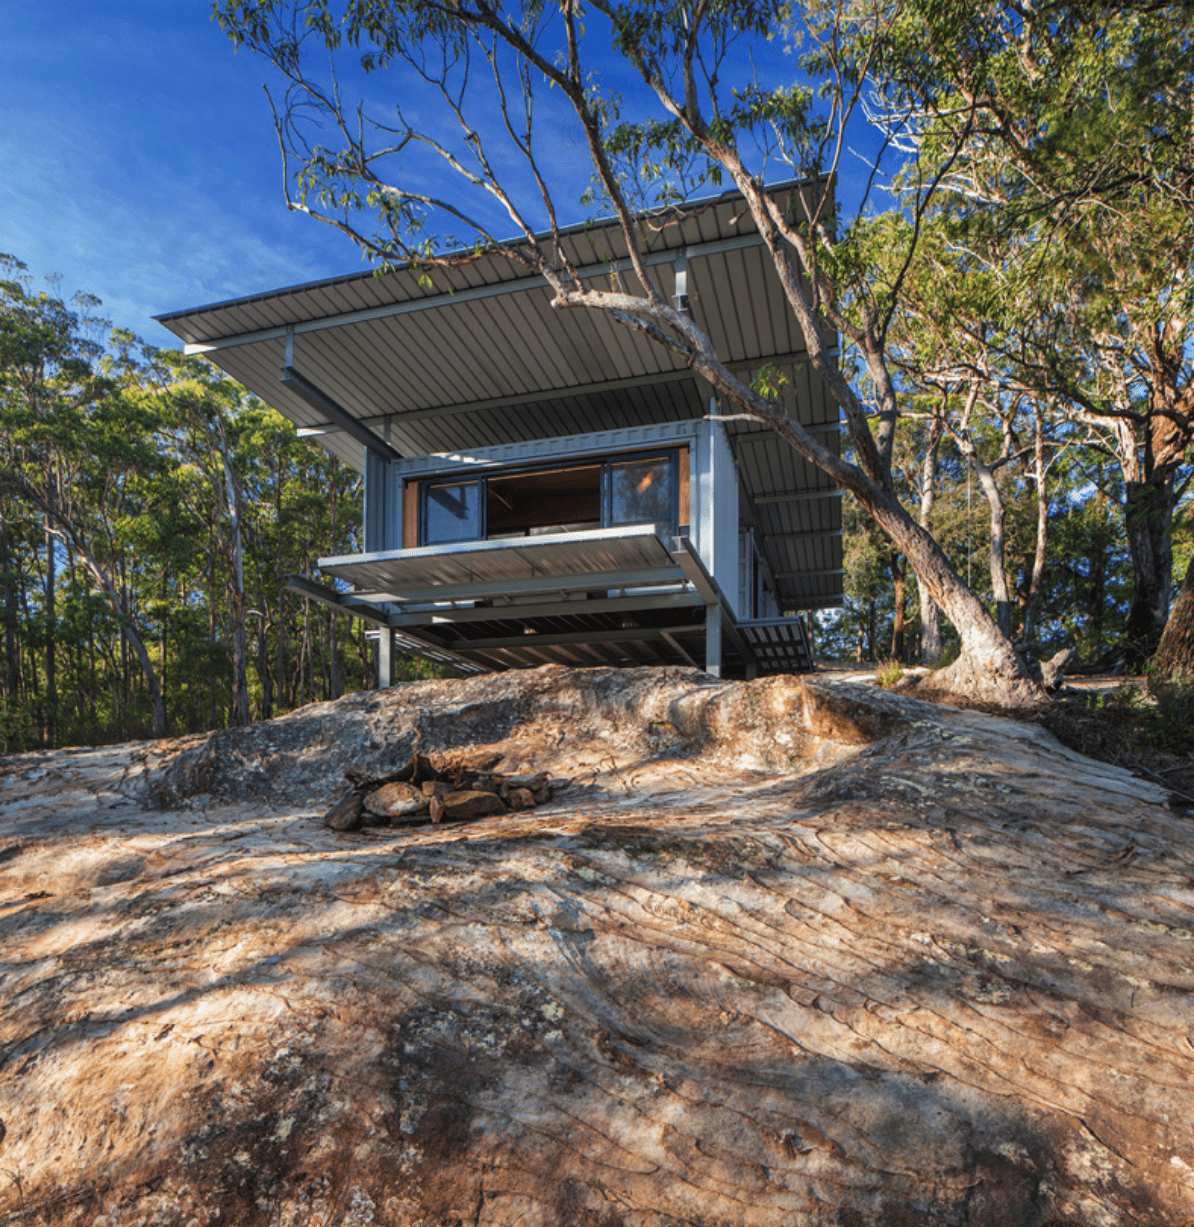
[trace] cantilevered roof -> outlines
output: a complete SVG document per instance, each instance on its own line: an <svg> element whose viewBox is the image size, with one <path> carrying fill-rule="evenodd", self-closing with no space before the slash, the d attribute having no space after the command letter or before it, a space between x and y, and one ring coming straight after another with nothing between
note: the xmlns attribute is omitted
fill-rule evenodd
<svg viewBox="0 0 1194 1227"><path fill-rule="evenodd" d="M422 455L701 416L708 411L708 392L676 355L598 311L552 308L550 287L501 255L490 254L451 269L435 270L429 287L410 272L362 273L304 284L158 316L192 353L202 353L359 472L365 466L362 427L402 455ZM819 380L809 375L803 341L742 198L733 193L688 206L684 218L655 234L648 259L665 295L675 292L678 256L686 269L689 310L727 362L744 373L768 362L790 372L789 408L833 450L837 447L837 410ZM747 424L730 424L743 486L751 502L782 605L803 608L836 603L841 591L840 497L826 476L808 465L770 432ZM563 235L568 258L589 278L628 277L624 238L614 222L572 228Z"/></svg>

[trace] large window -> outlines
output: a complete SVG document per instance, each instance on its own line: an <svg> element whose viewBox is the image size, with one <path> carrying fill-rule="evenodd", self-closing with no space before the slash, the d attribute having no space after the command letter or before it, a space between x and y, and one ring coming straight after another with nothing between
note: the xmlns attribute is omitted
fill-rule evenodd
<svg viewBox="0 0 1194 1227"><path fill-rule="evenodd" d="M610 505L609 523L617 525L659 522L672 523L675 498L673 475L674 457L663 457L614 462L609 464Z"/></svg>
<svg viewBox="0 0 1194 1227"><path fill-rule="evenodd" d="M630 524L660 523L673 530L688 517L686 506L681 513L679 494L688 484L681 480L680 465L687 465L687 449L673 450L492 474L466 480L436 480L420 483L419 544L429 545L472 540L512 538Z"/></svg>

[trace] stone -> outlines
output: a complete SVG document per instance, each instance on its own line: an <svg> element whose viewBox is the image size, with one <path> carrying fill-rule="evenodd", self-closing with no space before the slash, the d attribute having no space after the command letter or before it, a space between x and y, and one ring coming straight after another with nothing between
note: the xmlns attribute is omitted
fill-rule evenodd
<svg viewBox="0 0 1194 1227"><path fill-rule="evenodd" d="M428 808L428 799L421 790L410 784L395 781L386 784L365 796L364 802L365 808L373 814L387 819L404 818L423 812Z"/></svg>
<svg viewBox="0 0 1194 1227"><path fill-rule="evenodd" d="M555 669L425 681L310 706L270 722L164 748L152 743L9 757L0 766L0 846L24 849L0 864L5 966L0 1001L8 1063L0 1073L0 1221L21 1227L258 1222L561 1224L593 1222L664 1223L884 1227L900 1224L1178 1226L1194 1214L1189 878L1194 872L1194 824L1150 782L1060 748L1046 730L819 675L732 683L687 669ZM436 760L506 751L523 773L545 769L555 796L547 822L461 822L331 840L307 799L340 797L346 767L384 776L421 747ZM146 786L168 771L172 797L243 788L227 807L160 809ZM694 747L690 759L646 755L646 722L668 720ZM27 785L23 768L44 761L56 770ZM147 869L125 879L131 843Z"/></svg>
<svg viewBox="0 0 1194 1227"><path fill-rule="evenodd" d="M546 783L548 778L546 773L541 772L529 775L513 775L506 777L505 782L509 789L521 788L533 792L541 787Z"/></svg>
<svg viewBox="0 0 1194 1227"><path fill-rule="evenodd" d="M448 792L452 791L451 786L445 782L437 779L424 781L421 785L421 790L424 796L430 798L441 796Z"/></svg>
<svg viewBox="0 0 1194 1227"><path fill-rule="evenodd" d="M443 817L452 820L467 820L504 812L506 807L496 793L478 790L464 790L446 794L442 797Z"/></svg>
<svg viewBox="0 0 1194 1227"><path fill-rule="evenodd" d="M361 814L363 799L360 793L353 789L344 794L324 816L323 825L333 830L342 831L358 830L361 825Z"/></svg>
<svg viewBox="0 0 1194 1227"><path fill-rule="evenodd" d="M437 824L441 822L444 815L444 804L442 798L437 795L433 795L430 800L429 809L430 817L432 824Z"/></svg>
<svg viewBox="0 0 1194 1227"><path fill-rule="evenodd" d="M518 811L534 808L536 803L532 791L526 788L519 788L515 787L508 790L507 802L511 810Z"/></svg>

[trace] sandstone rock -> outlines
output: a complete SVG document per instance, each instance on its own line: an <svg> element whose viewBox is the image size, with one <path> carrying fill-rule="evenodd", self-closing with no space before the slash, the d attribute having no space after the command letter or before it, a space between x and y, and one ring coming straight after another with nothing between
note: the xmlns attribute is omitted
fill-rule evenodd
<svg viewBox="0 0 1194 1227"><path fill-rule="evenodd" d="M363 799L360 793L353 789L343 795L324 816L323 825L336 831L350 831L358 829L361 825L361 814Z"/></svg>
<svg viewBox="0 0 1194 1227"><path fill-rule="evenodd" d="M526 788L515 787L508 790L507 802L511 810L518 811L534 808L536 803L532 791Z"/></svg>
<svg viewBox="0 0 1194 1227"><path fill-rule="evenodd" d="M512 789L516 788L525 789L533 792L543 787L548 778L546 773L539 773L525 775L512 775L505 777L505 782L508 788Z"/></svg>
<svg viewBox="0 0 1194 1227"><path fill-rule="evenodd" d="M451 786L444 781L438 779L425 781L420 785L423 795L428 798L438 797L443 795L451 790Z"/></svg>
<svg viewBox="0 0 1194 1227"><path fill-rule="evenodd" d="M683 669L548 669L401 685L180 745L86 748L24 759L56 768L44 781L3 775L0 848L23 848L0 864L0 1120L0 1223L13 1227L82 1227L102 1223L578 1225L752 1227L928 1227L1177 1227L1194 1217L1191 881L1194 877L1194 824L1149 783L1062 749L1043 729L814 676L731 684ZM557 791L549 823L419 825L372 842L316 827L307 798L338 793L346 767L383 778L419 748L439 762L481 762L498 752ZM684 755L651 755L648 723L670 723L686 741ZM146 866L134 879L116 874L133 847ZM160 807L183 796L207 799L179 812Z"/></svg>
<svg viewBox="0 0 1194 1227"><path fill-rule="evenodd" d="M429 809L430 817L432 824L437 824L442 821L444 814L444 804L441 795L433 795L430 800Z"/></svg>
<svg viewBox="0 0 1194 1227"><path fill-rule="evenodd" d="M465 790L446 794L442 797L443 817L450 820L467 820L504 812L506 807L496 793L480 790Z"/></svg>
<svg viewBox="0 0 1194 1227"><path fill-rule="evenodd" d="M425 811L428 806L428 799L421 790L408 783L392 782L386 784L365 796L364 801L365 808L373 814L386 819L395 819L408 817Z"/></svg>

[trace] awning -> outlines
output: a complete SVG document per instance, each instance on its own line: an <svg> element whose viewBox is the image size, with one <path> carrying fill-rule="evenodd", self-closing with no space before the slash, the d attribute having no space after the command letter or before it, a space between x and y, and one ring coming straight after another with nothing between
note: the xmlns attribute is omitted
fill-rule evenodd
<svg viewBox="0 0 1194 1227"><path fill-rule="evenodd" d="M354 593L353 598L388 603L422 603L488 599L565 590L631 588L683 582L684 574L655 525L648 524L526 537L457 543L320 559L320 572L348 581L364 591Z"/></svg>

